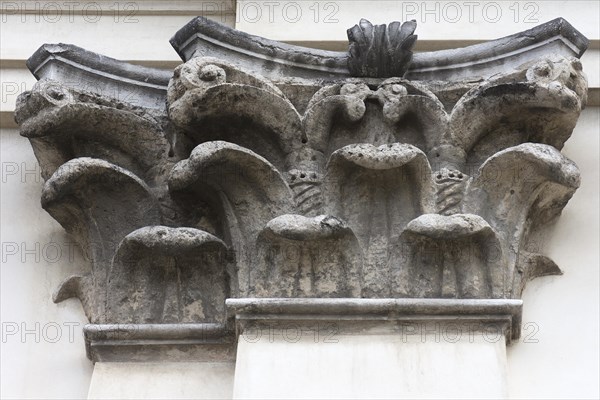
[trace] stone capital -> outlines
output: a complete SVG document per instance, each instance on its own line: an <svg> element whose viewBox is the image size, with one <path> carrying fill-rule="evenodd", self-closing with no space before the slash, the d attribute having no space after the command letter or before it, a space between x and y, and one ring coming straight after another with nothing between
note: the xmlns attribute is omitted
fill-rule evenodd
<svg viewBox="0 0 600 400"><path fill-rule="evenodd" d="M297 47L249 35L198 16L170 40L183 62L172 71L136 66L64 44L42 46L27 63L39 83L19 97L15 116L22 135L29 139L44 175L42 207L76 239L92 265L89 271L69 277L56 291L54 301L78 297L92 325L85 330L89 356L96 361L233 358L237 332L253 324L333 321L346 331L357 324L366 329L396 329L404 323L494 324L509 341L519 337L522 293L528 280L561 271L544 253L544 228L557 218L580 184L578 167L561 153L587 101L587 82L579 59L589 41L561 18L518 34L469 47L413 55L415 21L376 26L365 20L348 30L349 51L333 52Z"/></svg>

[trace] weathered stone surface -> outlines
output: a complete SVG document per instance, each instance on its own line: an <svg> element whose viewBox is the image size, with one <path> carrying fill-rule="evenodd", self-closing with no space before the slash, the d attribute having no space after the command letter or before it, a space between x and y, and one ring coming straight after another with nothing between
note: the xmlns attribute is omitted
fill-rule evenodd
<svg viewBox="0 0 600 400"><path fill-rule="evenodd" d="M163 132L163 121L149 110L96 93L71 89L61 82L44 79L37 83L32 90L19 97L15 117L21 128L21 134L29 138L41 167L43 177L47 179L63 164L71 159L84 156L100 158L120 166L148 179L154 179L157 169L164 168L164 164L168 162L169 143Z"/></svg>
<svg viewBox="0 0 600 400"><path fill-rule="evenodd" d="M360 262L361 256L359 245L353 232L344 222L333 216L321 215L310 218L299 215L284 215L269 221L257 240L257 255L254 266L250 271L250 286L248 294L254 297L360 297L364 281Z"/></svg>
<svg viewBox="0 0 600 400"><path fill-rule="evenodd" d="M534 243L548 222L554 221L579 185L578 167L559 152L568 139L586 102L587 85L578 57L587 43L562 19L511 37L458 51L444 64L433 53L419 59L416 54L406 77L428 76L428 81L407 80L401 76L407 68L414 23L378 28L364 22L350 31L353 41L349 57L301 50L225 29L197 18L171 40L186 61L174 70L168 87L158 72L153 78L167 104L158 107L156 92L140 90L135 101L124 101L103 91L86 91L65 83L66 68L46 47L29 63L37 65L41 54L58 64L55 72L20 97L16 117L23 135L29 138L47 179L41 205L73 235L91 259L91 273L72 276L57 291L55 301L79 296L91 322L96 324L208 324L220 332L215 336L228 336L226 298L432 298L470 302L466 299L494 299L502 302L519 298L528 279L561 271ZM135 86L141 72L111 59L106 67L87 52L77 58L98 70L108 69ZM574 44L564 47L531 47L557 35ZM473 66L450 73L452 65L464 53ZM201 34L212 36L228 46L204 47ZM159 328L138 338L142 342L162 334ZM176 340L181 333L176 329L164 336ZM493 46L501 46L493 60L489 59ZM76 49L70 47L65 55L76 58ZM348 61L354 74L371 77L349 77Z"/></svg>
<svg viewBox="0 0 600 400"><path fill-rule="evenodd" d="M145 323L143 324L103 324L85 325L84 330L86 349L89 358L96 362L130 362L209 361L235 361L235 338L234 333L227 325L214 323L179 323L173 324L167 323L153 324Z"/></svg>
<svg viewBox="0 0 600 400"><path fill-rule="evenodd" d="M60 82L70 89L81 89L152 110L160 110L164 108L165 94L168 82L172 75L172 71L135 65L92 52L70 44L46 44L40 47L27 61L28 68L37 79L48 79Z"/></svg>
<svg viewBox="0 0 600 400"><path fill-rule="evenodd" d="M192 323L198 321L221 323L225 322L224 301L229 295L229 281L226 270L228 265L226 246L221 240L206 232L191 228L171 228L160 226L153 226L139 229L129 234L121 241L114 257L108 279L106 316L106 320L124 323Z"/></svg>

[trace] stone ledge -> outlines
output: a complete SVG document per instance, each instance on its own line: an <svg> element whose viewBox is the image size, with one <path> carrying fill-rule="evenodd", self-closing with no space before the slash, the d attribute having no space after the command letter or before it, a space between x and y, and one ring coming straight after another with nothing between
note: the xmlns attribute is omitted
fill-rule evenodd
<svg viewBox="0 0 600 400"><path fill-rule="evenodd" d="M414 323L425 324L431 322L436 323L479 324L498 324L506 328L507 341L519 339L523 301L510 299L495 300L461 299L342 299L307 298L298 299L284 298L244 299L228 299L226 303L229 317L235 319L238 330L243 330L248 323L265 322L271 323L328 322L339 323L346 333L357 327L370 329L377 328L383 322Z"/></svg>
<svg viewBox="0 0 600 400"><path fill-rule="evenodd" d="M219 324L199 323L195 324L97 324L84 326L84 334L87 357L94 362L140 362L163 361L231 361L235 359L234 334L226 326Z"/></svg>
<svg viewBox="0 0 600 400"><path fill-rule="evenodd" d="M290 324L300 324L309 328L316 323L335 324L342 334L385 332L398 335L401 328L409 324L450 324L462 326L497 327L504 332L507 342L518 339L520 335L522 300L422 299L336 299L314 298L293 299L289 298L245 298L226 300L230 324L103 324L87 325L84 329L87 357L94 362L210 361L234 361L237 344L236 338L247 328L268 324L275 326ZM237 334L233 329L234 324L237 329Z"/></svg>

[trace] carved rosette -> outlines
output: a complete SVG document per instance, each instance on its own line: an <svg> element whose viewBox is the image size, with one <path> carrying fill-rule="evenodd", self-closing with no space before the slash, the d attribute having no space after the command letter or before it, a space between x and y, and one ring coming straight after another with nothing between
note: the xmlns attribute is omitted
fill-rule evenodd
<svg viewBox="0 0 600 400"><path fill-rule="evenodd" d="M553 54L479 83L454 82L457 101L443 95L439 82L411 81L397 77L363 80L356 77L341 77L323 85L322 80L292 82L269 78L231 62L211 57L193 57L176 68L166 90L166 110L153 109L78 90L55 80L42 80L20 98L16 115L23 136L29 137L46 179L41 205L77 239L91 261L91 272L67 279L55 294L56 301L79 296L92 323L226 323L226 298L406 298L519 299L527 279L561 271L542 253L537 239L544 226L556 218L580 184L577 166L560 153L585 105L587 87L579 59ZM375 29L364 21L350 32L357 41L349 57L368 60L366 70L376 57L364 52L359 35L380 37L388 46L409 51L414 41L412 23ZM400 77L406 70L393 56L385 70Z"/></svg>

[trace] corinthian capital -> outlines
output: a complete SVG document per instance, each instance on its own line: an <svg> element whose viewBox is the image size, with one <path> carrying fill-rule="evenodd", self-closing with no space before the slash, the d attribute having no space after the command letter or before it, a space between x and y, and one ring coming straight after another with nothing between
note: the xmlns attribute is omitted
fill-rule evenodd
<svg viewBox="0 0 600 400"><path fill-rule="evenodd" d="M28 63L40 81L20 97L16 116L22 135L29 138L46 179L41 204L81 245L91 261L91 271L68 279L56 293L56 301L79 296L93 324L211 324L211 338L230 334L225 304L227 298L384 298L518 300L528 279L561 271L544 253L539 239L545 225L556 219L579 185L579 168L559 152L573 130L586 100L587 83L579 59L588 42L564 20L557 20L510 37L457 50L412 55L414 22L375 26L364 20L349 30L349 52L329 52L295 47L240 33L198 16L170 40L184 60L174 71L147 70L68 46L43 46ZM133 89L126 98L108 89L121 86ZM72 85L72 75L86 84ZM167 330L157 335L181 335Z"/></svg>

